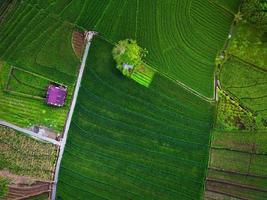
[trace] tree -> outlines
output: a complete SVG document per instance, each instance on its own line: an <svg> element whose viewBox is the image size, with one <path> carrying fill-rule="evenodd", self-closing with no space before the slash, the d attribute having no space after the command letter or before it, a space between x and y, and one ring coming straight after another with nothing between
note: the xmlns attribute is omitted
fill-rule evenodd
<svg viewBox="0 0 267 200"><path fill-rule="evenodd" d="M0 176L0 199L1 199L6 196L7 192L8 192L8 188L9 180L5 178Z"/></svg>
<svg viewBox="0 0 267 200"><path fill-rule="evenodd" d="M265 0L244 0L243 5L242 3L241 11L245 20L252 24L256 25L258 28L263 29L267 31L267 1Z"/></svg>
<svg viewBox="0 0 267 200"><path fill-rule="evenodd" d="M143 49L139 46L138 45L136 41L131 39L124 39L126 40L119 41L115 46L112 51L112 54L115 61L116 61L117 67L124 75L129 77L133 71L135 67L140 65L142 64L142 60L145 56L147 52L147 51Z"/></svg>

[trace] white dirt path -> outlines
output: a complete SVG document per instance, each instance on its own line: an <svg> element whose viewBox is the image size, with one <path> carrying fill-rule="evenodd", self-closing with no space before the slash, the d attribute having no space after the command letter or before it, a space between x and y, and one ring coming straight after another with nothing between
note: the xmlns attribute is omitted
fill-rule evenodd
<svg viewBox="0 0 267 200"><path fill-rule="evenodd" d="M73 97L65 126L65 127L62 140L61 141L61 145L58 158L57 161L54 179L54 182L52 192L52 200L55 200L56 198L56 192L58 179L61 161L63 156L65 146L67 139L68 134L73 114L77 99L84 71L87 58L91 44L91 41L96 33L94 32L87 32L86 37L86 46L82 60L82 63L79 72L77 81L74 92Z"/></svg>
<svg viewBox="0 0 267 200"><path fill-rule="evenodd" d="M22 128L18 126L2 120L0 120L0 125L8 127L12 129L14 129L27 135L34 138L45 142L52 143L52 144L60 146L60 142L56 140L52 139L48 137L43 136L27 129L23 128Z"/></svg>

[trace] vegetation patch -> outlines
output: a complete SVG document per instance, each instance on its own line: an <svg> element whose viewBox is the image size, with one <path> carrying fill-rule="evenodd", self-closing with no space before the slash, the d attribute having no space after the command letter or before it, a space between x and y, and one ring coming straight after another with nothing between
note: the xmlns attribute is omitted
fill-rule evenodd
<svg viewBox="0 0 267 200"><path fill-rule="evenodd" d="M233 99L225 93L223 91L219 90L219 99L217 111L217 118L216 127L217 129L226 130L255 130L257 125L256 124L255 116L250 112L241 107L238 102Z"/></svg>
<svg viewBox="0 0 267 200"><path fill-rule="evenodd" d="M4 198L7 194L8 192L8 188L9 180L7 178L0 176L0 199Z"/></svg>
<svg viewBox="0 0 267 200"><path fill-rule="evenodd" d="M118 42L113 49L112 52L113 57L116 62L117 66L116 66L125 76L130 77L136 67L142 64L142 60L145 55L146 55L146 51L144 50L139 46L138 46L137 42L131 39L127 39Z"/></svg>
<svg viewBox="0 0 267 200"><path fill-rule="evenodd" d="M112 52L113 57L116 62L117 66L117 70L118 68L122 73L124 75L130 78L131 78L140 84L148 88L153 79L154 74L154 70L149 67L145 64L143 62L143 58L147 55L147 51L138 46L136 41L129 39L125 39L127 40L119 41L113 49Z"/></svg>
<svg viewBox="0 0 267 200"><path fill-rule="evenodd" d="M57 151L55 146L50 144L40 142L33 139L15 131L11 129L0 126L0 170L8 170L12 173L19 175L29 176L41 180L51 180L54 167L56 161L56 157Z"/></svg>
<svg viewBox="0 0 267 200"><path fill-rule="evenodd" d="M47 86L48 88L49 84L53 82L53 81L46 78L19 68L11 66L6 86L5 91L10 93L27 97L32 98L39 99L43 100L46 96Z"/></svg>
<svg viewBox="0 0 267 200"><path fill-rule="evenodd" d="M267 51L267 35L265 30L261 29L257 29L252 25L248 24L243 21L242 22L238 24L236 28L228 50L228 53L257 66L263 69L267 70L267 57L266 59Z"/></svg>

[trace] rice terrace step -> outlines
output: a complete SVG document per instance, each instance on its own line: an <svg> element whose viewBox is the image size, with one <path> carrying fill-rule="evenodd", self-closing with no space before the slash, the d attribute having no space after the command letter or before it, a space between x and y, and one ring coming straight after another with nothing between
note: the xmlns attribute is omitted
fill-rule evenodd
<svg viewBox="0 0 267 200"><path fill-rule="evenodd" d="M39 0L0 0L0 199L105 200L193 200L234 199L267 200L267 78L266 73L267 25L267 1L257 0Z"/></svg>

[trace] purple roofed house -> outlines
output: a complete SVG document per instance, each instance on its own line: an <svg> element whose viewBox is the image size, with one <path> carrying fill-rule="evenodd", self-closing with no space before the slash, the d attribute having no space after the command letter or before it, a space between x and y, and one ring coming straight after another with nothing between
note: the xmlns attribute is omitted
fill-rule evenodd
<svg viewBox="0 0 267 200"><path fill-rule="evenodd" d="M63 86L51 85L50 84L47 91L46 102L47 104L60 107L64 105L65 104L65 100L67 95L67 88Z"/></svg>

